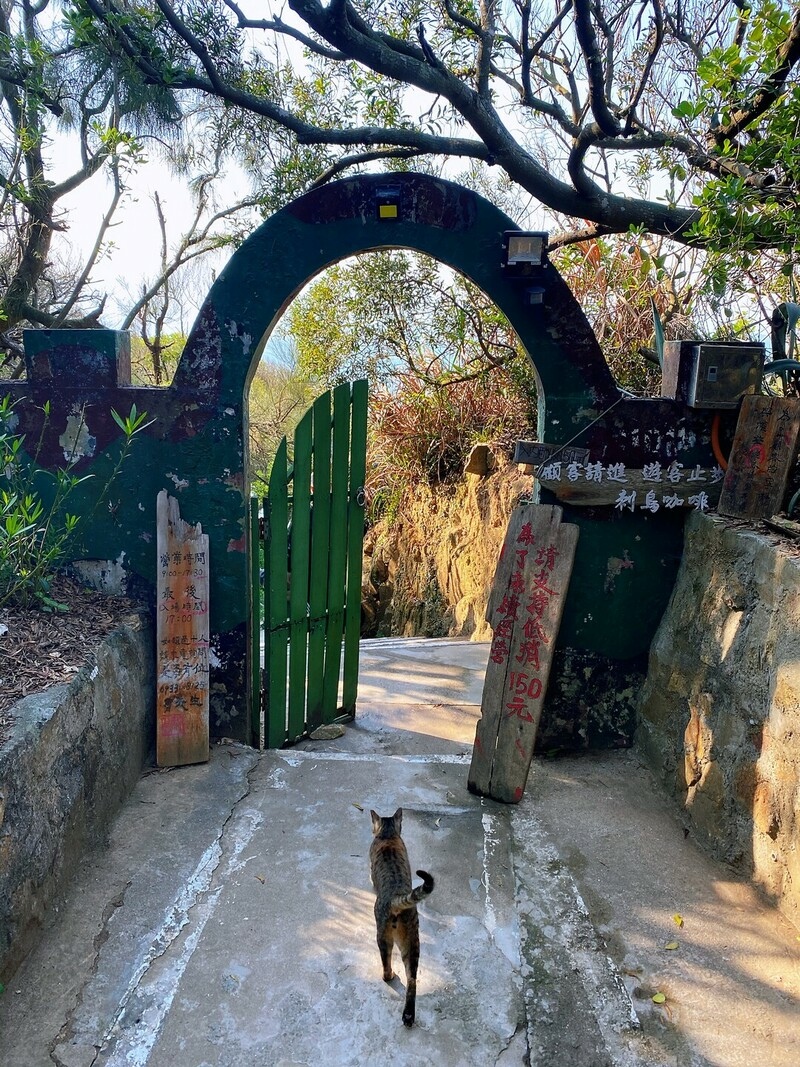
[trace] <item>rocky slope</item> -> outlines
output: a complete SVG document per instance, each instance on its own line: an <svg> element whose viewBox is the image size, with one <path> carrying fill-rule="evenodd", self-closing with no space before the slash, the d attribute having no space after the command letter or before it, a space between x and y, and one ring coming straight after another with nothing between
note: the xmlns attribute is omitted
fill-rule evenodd
<svg viewBox="0 0 800 1067"><path fill-rule="evenodd" d="M393 517L383 519L366 534L362 590L362 636L468 636L475 640L491 640L491 631L485 620L486 604L511 509L531 488L531 478L521 475L517 466L497 457L490 457L491 472L485 475L466 473L458 483L432 489L428 484L417 485L405 495Z"/></svg>

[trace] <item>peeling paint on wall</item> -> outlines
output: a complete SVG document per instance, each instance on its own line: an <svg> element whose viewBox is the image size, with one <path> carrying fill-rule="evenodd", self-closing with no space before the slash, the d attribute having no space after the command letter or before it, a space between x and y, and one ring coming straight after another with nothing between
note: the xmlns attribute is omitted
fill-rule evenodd
<svg viewBox="0 0 800 1067"><path fill-rule="evenodd" d="M77 460L94 456L97 442L95 437L90 435L83 408L74 407L72 413L67 417L65 430L59 438L59 443L63 451L65 461L71 463Z"/></svg>
<svg viewBox="0 0 800 1067"><path fill-rule="evenodd" d="M247 356L250 354L252 343L252 337L250 333L244 330L240 333L240 326L234 321L230 321L228 327L231 338L241 340L243 354Z"/></svg>
<svg viewBox="0 0 800 1067"><path fill-rule="evenodd" d="M632 569L635 563L629 557L627 550L625 550L623 558L614 557L610 557L607 562L606 575L604 586L604 591L608 593L614 593L616 579L623 569Z"/></svg>

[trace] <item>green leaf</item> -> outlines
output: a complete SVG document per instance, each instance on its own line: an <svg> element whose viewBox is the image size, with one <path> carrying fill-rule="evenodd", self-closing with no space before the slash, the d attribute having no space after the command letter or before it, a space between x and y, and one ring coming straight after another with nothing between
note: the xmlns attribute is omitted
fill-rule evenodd
<svg viewBox="0 0 800 1067"><path fill-rule="evenodd" d="M650 296L650 301L653 318L654 330L655 349L659 365L663 372L664 362L664 334L663 325L657 308L654 300Z"/></svg>
<svg viewBox="0 0 800 1067"><path fill-rule="evenodd" d="M39 594L38 599L44 611L52 613L68 613L70 609L68 605L54 600L51 598L43 594Z"/></svg>

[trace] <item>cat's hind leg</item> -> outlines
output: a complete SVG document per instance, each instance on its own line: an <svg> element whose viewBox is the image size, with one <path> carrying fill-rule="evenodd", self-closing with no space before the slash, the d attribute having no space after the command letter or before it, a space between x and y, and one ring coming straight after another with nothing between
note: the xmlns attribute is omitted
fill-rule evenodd
<svg viewBox="0 0 800 1067"><path fill-rule="evenodd" d="M418 937L409 937L402 945L402 955L406 976L406 996L402 1019L405 1026L409 1027L413 1026L415 1019L416 983L419 958L419 941Z"/></svg>
<svg viewBox="0 0 800 1067"><path fill-rule="evenodd" d="M388 983L392 981L395 976L392 967L392 957L394 944L393 925L390 921L383 926L378 928L377 942L380 954L383 970L383 980Z"/></svg>

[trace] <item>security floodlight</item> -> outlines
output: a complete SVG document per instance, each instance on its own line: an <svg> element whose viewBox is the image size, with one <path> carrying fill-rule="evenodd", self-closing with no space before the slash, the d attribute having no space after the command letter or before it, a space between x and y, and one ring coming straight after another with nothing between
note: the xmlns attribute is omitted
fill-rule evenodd
<svg viewBox="0 0 800 1067"><path fill-rule="evenodd" d="M516 273L527 273L532 267L541 266L546 262L548 233L542 232L506 231L503 237L503 267L512 269Z"/></svg>

